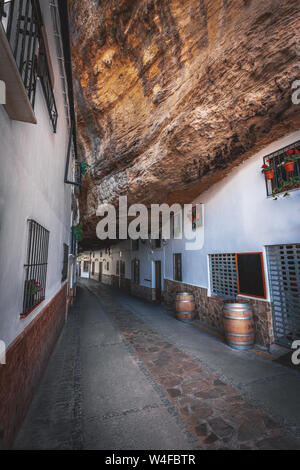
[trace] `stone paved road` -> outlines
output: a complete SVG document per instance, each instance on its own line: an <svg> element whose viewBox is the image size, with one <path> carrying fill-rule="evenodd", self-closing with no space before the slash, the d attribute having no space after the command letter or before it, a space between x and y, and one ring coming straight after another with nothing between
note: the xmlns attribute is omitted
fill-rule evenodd
<svg viewBox="0 0 300 470"><path fill-rule="evenodd" d="M78 289L78 298L53 354L41 384L14 445L15 449L179 449L300 449L300 440L294 434L300 431L290 417L298 413L298 401L293 402L293 396L299 397L300 383L300 374L248 352L239 356L215 337L204 332L195 326L178 322L164 309L113 291L109 288L92 281L84 281ZM269 385L279 381L286 383L286 395L291 394L290 387L295 388L286 407L274 407L281 410L281 415L273 412L276 396L268 391ZM209 345L201 355L194 341ZM266 390L271 399L260 400L261 388ZM208 354L211 344L222 358L217 360L217 355ZM253 398L248 392L249 387L257 395ZM217 371L219 362L222 370ZM249 376L247 381L247 363Z"/></svg>

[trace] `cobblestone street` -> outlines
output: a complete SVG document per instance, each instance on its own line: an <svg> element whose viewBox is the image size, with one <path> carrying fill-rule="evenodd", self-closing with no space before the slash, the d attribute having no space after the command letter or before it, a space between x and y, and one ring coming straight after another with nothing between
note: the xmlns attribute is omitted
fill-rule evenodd
<svg viewBox="0 0 300 470"><path fill-rule="evenodd" d="M16 449L193 449L300 449L299 409L300 377L298 372L274 362L271 357L250 351L244 352L232 351L220 338L194 325L181 323L174 319L171 312L162 307L115 291L94 281L80 282L76 303L69 313L68 321L57 344L39 388L14 445Z"/></svg>

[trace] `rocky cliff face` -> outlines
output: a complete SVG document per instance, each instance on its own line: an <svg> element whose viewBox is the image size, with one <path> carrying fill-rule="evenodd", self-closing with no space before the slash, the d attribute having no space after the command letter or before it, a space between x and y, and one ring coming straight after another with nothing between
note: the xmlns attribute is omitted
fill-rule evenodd
<svg viewBox="0 0 300 470"><path fill-rule="evenodd" d="M299 36L300 2L296 0L160 0L69 0L79 143L81 157L92 165L89 175L85 177L80 203L81 214L86 234L91 240L95 237L96 207L104 200L115 203L119 195L128 195L129 203L189 202L193 197L224 176L232 167L264 145L299 126L298 109L291 101L291 83L300 76L296 61L300 51Z"/></svg>

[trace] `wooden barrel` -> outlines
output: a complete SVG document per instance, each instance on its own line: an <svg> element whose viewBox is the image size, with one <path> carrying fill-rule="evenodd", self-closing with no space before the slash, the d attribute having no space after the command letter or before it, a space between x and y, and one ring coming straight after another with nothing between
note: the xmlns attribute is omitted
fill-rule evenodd
<svg viewBox="0 0 300 470"><path fill-rule="evenodd" d="M252 348L254 343L254 324L251 306L248 302L241 303L241 302L230 301L224 303L223 312L223 322L226 338L228 345L235 349L242 350L246 350Z"/></svg>
<svg viewBox="0 0 300 470"><path fill-rule="evenodd" d="M176 317L177 319L182 321L189 322L194 318L195 314L195 303L193 294L185 292L180 292L176 294Z"/></svg>

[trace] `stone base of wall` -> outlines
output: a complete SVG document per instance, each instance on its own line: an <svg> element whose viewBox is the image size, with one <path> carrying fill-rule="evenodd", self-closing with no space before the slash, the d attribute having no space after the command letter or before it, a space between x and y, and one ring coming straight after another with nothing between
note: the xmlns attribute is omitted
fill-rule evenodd
<svg viewBox="0 0 300 470"><path fill-rule="evenodd" d="M103 274L102 273L102 278L101 282L107 285L111 285L112 281L112 277L111 275Z"/></svg>
<svg viewBox="0 0 300 470"><path fill-rule="evenodd" d="M64 324L65 319L67 295L67 283L40 313L26 328L22 333L12 344L8 349L6 355L6 365L0 365L0 449L8 449L12 443L15 436L24 418L36 388L39 382L50 355Z"/></svg>
<svg viewBox="0 0 300 470"><path fill-rule="evenodd" d="M267 347L274 343L274 335L272 313L272 308L270 302L263 301L258 299L246 299L252 306L253 313L255 326L255 340L257 344ZM237 300L245 301L245 297L237 296Z"/></svg>
<svg viewBox="0 0 300 470"><path fill-rule="evenodd" d="M155 299L155 289L150 288L142 285L137 284L132 281L131 282L131 294L136 296L139 297L143 298L147 300L152 301Z"/></svg>
<svg viewBox="0 0 300 470"><path fill-rule="evenodd" d="M195 304L196 316L202 323L212 327L224 333L222 317L223 301L222 299L215 297L208 297L208 289L174 281L165 279L164 283L165 287L164 292L164 303L175 307L175 303L176 293L183 291L193 293L195 300ZM260 300L253 299L247 299L238 296L237 299L241 301L248 301L252 304L256 335L255 340L256 344L268 348L274 341L272 322L271 303Z"/></svg>

